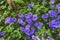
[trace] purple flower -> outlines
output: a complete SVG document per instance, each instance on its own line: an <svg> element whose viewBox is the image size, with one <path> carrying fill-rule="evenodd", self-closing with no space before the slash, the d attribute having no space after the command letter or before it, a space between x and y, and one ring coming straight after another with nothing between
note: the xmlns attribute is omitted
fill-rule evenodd
<svg viewBox="0 0 60 40"><path fill-rule="evenodd" d="M25 14L25 18L28 19L32 18L32 13L27 13L29 14Z"/></svg>
<svg viewBox="0 0 60 40"><path fill-rule="evenodd" d="M42 19L48 18L49 14L48 16L48 13L44 14L43 13L41 17L44 18Z"/></svg>
<svg viewBox="0 0 60 40"><path fill-rule="evenodd" d="M26 40L30 40L30 36L27 35Z"/></svg>
<svg viewBox="0 0 60 40"><path fill-rule="evenodd" d="M60 20L60 15L58 15L57 19Z"/></svg>
<svg viewBox="0 0 60 40"><path fill-rule="evenodd" d="M4 32L0 32L0 35L3 36L4 36L5 33Z"/></svg>
<svg viewBox="0 0 60 40"><path fill-rule="evenodd" d="M33 21L36 21L38 19L38 15L36 14L34 14L32 18Z"/></svg>
<svg viewBox="0 0 60 40"><path fill-rule="evenodd" d="M6 23L10 24L14 22L16 22L16 18L7 17L5 20Z"/></svg>
<svg viewBox="0 0 60 40"><path fill-rule="evenodd" d="M20 26L20 30L26 34L26 35L30 36L30 29L25 28L21 27Z"/></svg>
<svg viewBox="0 0 60 40"><path fill-rule="evenodd" d="M54 2L55 4L55 0L52 0L50 4L50 6L53 6L51 7L55 6Z"/></svg>
<svg viewBox="0 0 60 40"><path fill-rule="evenodd" d="M56 5L54 4L50 4L51 7L54 7Z"/></svg>
<svg viewBox="0 0 60 40"><path fill-rule="evenodd" d="M58 14L60 14L60 9L58 9Z"/></svg>
<svg viewBox="0 0 60 40"><path fill-rule="evenodd" d="M43 25L43 23L41 22L39 22L39 27L42 27Z"/></svg>
<svg viewBox="0 0 60 40"><path fill-rule="evenodd" d="M28 8L30 8L34 6L34 3L32 1L29 5L28 3Z"/></svg>
<svg viewBox="0 0 60 40"><path fill-rule="evenodd" d="M20 28L20 29L23 33L25 30L25 28L21 27Z"/></svg>
<svg viewBox="0 0 60 40"><path fill-rule="evenodd" d="M40 26L39 25L39 22L37 22L33 25L36 27Z"/></svg>
<svg viewBox="0 0 60 40"><path fill-rule="evenodd" d="M25 21L24 23L22 19L18 19L18 23L24 26L25 25Z"/></svg>
<svg viewBox="0 0 60 40"><path fill-rule="evenodd" d="M30 33L31 35L35 33L35 28L31 28L31 32Z"/></svg>
<svg viewBox="0 0 60 40"><path fill-rule="evenodd" d="M52 37L48 36L48 40L54 40Z"/></svg>
<svg viewBox="0 0 60 40"><path fill-rule="evenodd" d="M26 22L29 24L33 23L32 22L32 20L30 19L26 19Z"/></svg>
<svg viewBox="0 0 60 40"><path fill-rule="evenodd" d="M55 6L57 7L55 8L60 9L60 3Z"/></svg>
<svg viewBox="0 0 60 40"><path fill-rule="evenodd" d="M30 25L26 25L25 29L30 29Z"/></svg>
<svg viewBox="0 0 60 40"><path fill-rule="evenodd" d="M25 33L26 35L31 36L30 31L30 29L25 29Z"/></svg>
<svg viewBox="0 0 60 40"><path fill-rule="evenodd" d="M33 25L36 27L42 27L43 25L43 23L41 22L37 22Z"/></svg>
<svg viewBox="0 0 60 40"><path fill-rule="evenodd" d="M39 40L41 39L36 36L32 35L32 40Z"/></svg>
<svg viewBox="0 0 60 40"><path fill-rule="evenodd" d="M19 19L20 18L23 18L25 16L22 14L18 14Z"/></svg>
<svg viewBox="0 0 60 40"><path fill-rule="evenodd" d="M56 17L57 15L56 11L54 10L49 10L49 12L48 12L51 18L52 17Z"/></svg>
<svg viewBox="0 0 60 40"><path fill-rule="evenodd" d="M16 18L11 18L12 22L16 22Z"/></svg>
<svg viewBox="0 0 60 40"><path fill-rule="evenodd" d="M48 23L50 27L55 28L59 28L60 26L60 21L58 20L53 20Z"/></svg>
<svg viewBox="0 0 60 40"><path fill-rule="evenodd" d="M11 17L7 17L5 20L6 23L11 24L12 22L11 21Z"/></svg>

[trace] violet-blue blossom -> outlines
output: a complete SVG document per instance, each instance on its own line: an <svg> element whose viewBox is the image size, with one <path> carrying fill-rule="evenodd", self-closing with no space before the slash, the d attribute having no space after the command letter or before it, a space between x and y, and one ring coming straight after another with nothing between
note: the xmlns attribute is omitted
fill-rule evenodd
<svg viewBox="0 0 60 40"><path fill-rule="evenodd" d="M30 33L30 29L26 29L26 27L24 33L29 36L32 35Z"/></svg>
<svg viewBox="0 0 60 40"><path fill-rule="evenodd" d="M25 29L26 27L26 29L30 29L30 25L26 25Z"/></svg>
<svg viewBox="0 0 60 40"><path fill-rule="evenodd" d="M48 16L48 13L44 14L43 13L41 17L44 18L42 19L48 18L49 14Z"/></svg>
<svg viewBox="0 0 60 40"><path fill-rule="evenodd" d="M57 20L60 20L60 15L58 15L57 18Z"/></svg>
<svg viewBox="0 0 60 40"><path fill-rule="evenodd" d="M60 9L58 9L58 14L60 14Z"/></svg>
<svg viewBox="0 0 60 40"><path fill-rule="evenodd" d="M23 18L25 16L22 14L18 14L19 19L20 18Z"/></svg>
<svg viewBox="0 0 60 40"><path fill-rule="evenodd" d="M31 37L27 35L26 38L26 40L30 40Z"/></svg>
<svg viewBox="0 0 60 40"><path fill-rule="evenodd" d="M38 19L38 15L36 14L34 14L32 18L33 21L36 21Z"/></svg>
<svg viewBox="0 0 60 40"><path fill-rule="evenodd" d="M48 12L50 17L56 17L57 16L57 12L54 10L49 10L49 12Z"/></svg>
<svg viewBox="0 0 60 40"><path fill-rule="evenodd" d="M38 28L38 27L42 27L43 25L43 23L41 22L37 22L33 25Z"/></svg>
<svg viewBox="0 0 60 40"><path fill-rule="evenodd" d="M31 35L35 33L35 28L31 28L31 32L30 33Z"/></svg>
<svg viewBox="0 0 60 40"><path fill-rule="evenodd" d="M40 26L39 25L39 22L37 22L33 25L36 27Z"/></svg>
<svg viewBox="0 0 60 40"><path fill-rule="evenodd" d="M28 19L32 18L32 13L27 13L29 14L25 14L25 18Z"/></svg>
<svg viewBox="0 0 60 40"><path fill-rule="evenodd" d="M52 37L48 36L48 40L54 40Z"/></svg>
<svg viewBox="0 0 60 40"><path fill-rule="evenodd" d="M29 24L33 23L32 22L32 20L30 19L26 19L26 22Z"/></svg>
<svg viewBox="0 0 60 40"><path fill-rule="evenodd" d="M25 29L26 28L21 27L20 26L20 29L23 33Z"/></svg>
<svg viewBox="0 0 60 40"><path fill-rule="evenodd" d="M60 26L60 21L58 20L51 20L48 25L53 28L59 28Z"/></svg>
<svg viewBox="0 0 60 40"><path fill-rule="evenodd" d="M22 19L18 19L18 23L22 25L25 25L25 23Z"/></svg>
<svg viewBox="0 0 60 40"><path fill-rule="evenodd" d="M34 6L34 3L32 2L28 4L28 8L30 8Z"/></svg>
<svg viewBox="0 0 60 40"><path fill-rule="evenodd" d="M12 22L16 22L16 18L11 18Z"/></svg>
<svg viewBox="0 0 60 40"><path fill-rule="evenodd" d="M0 35L3 36L4 36L5 32L0 32Z"/></svg>
<svg viewBox="0 0 60 40"><path fill-rule="evenodd" d="M55 6L54 2L55 4L55 0L51 0L50 6L53 6L51 7Z"/></svg>
<svg viewBox="0 0 60 40"><path fill-rule="evenodd" d="M13 22L11 22L11 17L7 17L5 20L5 22L9 24Z"/></svg>
<svg viewBox="0 0 60 40"><path fill-rule="evenodd" d="M43 25L43 23L41 22L39 22L39 27L42 27Z"/></svg>
<svg viewBox="0 0 60 40"><path fill-rule="evenodd" d="M60 3L55 6L57 7L55 8L60 9Z"/></svg>
<svg viewBox="0 0 60 40"><path fill-rule="evenodd" d="M32 40L39 40L41 39L36 36L32 35Z"/></svg>
<svg viewBox="0 0 60 40"><path fill-rule="evenodd" d="M6 23L10 24L14 22L16 22L16 18L7 17L5 20Z"/></svg>

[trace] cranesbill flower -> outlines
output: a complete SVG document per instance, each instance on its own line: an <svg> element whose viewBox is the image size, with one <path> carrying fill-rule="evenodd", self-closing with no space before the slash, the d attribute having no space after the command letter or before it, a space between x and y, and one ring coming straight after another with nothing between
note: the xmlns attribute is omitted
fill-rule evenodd
<svg viewBox="0 0 60 40"><path fill-rule="evenodd" d="M22 14L18 14L19 19L20 18L23 18L25 16Z"/></svg>
<svg viewBox="0 0 60 40"><path fill-rule="evenodd" d="M58 14L60 14L60 9L58 9Z"/></svg>
<svg viewBox="0 0 60 40"><path fill-rule="evenodd" d="M31 28L31 32L30 33L31 35L35 33L35 28Z"/></svg>
<svg viewBox="0 0 60 40"><path fill-rule="evenodd" d="M16 18L11 18L12 23L13 22L16 22Z"/></svg>
<svg viewBox="0 0 60 40"><path fill-rule="evenodd" d="M26 27L24 33L29 36L32 35L30 33L30 29L26 29Z"/></svg>
<svg viewBox="0 0 60 40"><path fill-rule="evenodd" d="M55 4L55 0L51 0L50 6L53 6L51 7L55 6L54 2Z"/></svg>
<svg viewBox="0 0 60 40"><path fill-rule="evenodd" d="M16 18L7 17L5 20L6 23L10 24L14 22L16 22Z"/></svg>
<svg viewBox="0 0 60 40"><path fill-rule="evenodd" d="M30 29L25 29L27 28L20 27L20 30L26 34L26 35L30 36Z"/></svg>
<svg viewBox="0 0 60 40"><path fill-rule="evenodd" d="M3 36L4 36L5 33L4 32L0 32L0 35Z"/></svg>
<svg viewBox="0 0 60 40"><path fill-rule="evenodd" d="M53 20L49 22L48 25L53 28L59 28L60 26L60 21L58 20Z"/></svg>
<svg viewBox="0 0 60 40"><path fill-rule="evenodd" d="M25 24L25 23L22 19L18 19L18 23L24 26Z"/></svg>
<svg viewBox="0 0 60 40"><path fill-rule="evenodd" d="M60 15L58 15L57 20L60 20Z"/></svg>
<svg viewBox="0 0 60 40"><path fill-rule="evenodd" d="M28 3L28 8L30 8L34 6L34 3L32 1L29 5Z"/></svg>
<svg viewBox="0 0 60 40"><path fill-rule="evenodd" d="M21 27L20 28L20 29L23 33L25 30L25 28Z"/></svg>
<svg viewBox="0 0 60 40"><path fill-rule="evenodd" d="M30 25L28 23L25 28L30 28Z"/></svg>
<svg viewBox="0 0 60 40"><path fill-rule="evenodd" d="M60 3L55 6L57 7L55 8L60 9Z"/></svg>
<svg viewBox="0 0 60 40"><path fill-rule="evenodd" d="M31 19L32 17L32 13L27 13L29 14L25 14L25 18L27 19Z"/></svg>
<svg viewBox="0 0 60 40"><path fill-rule="evenodd" d="M48 18L49 14L48 16L48 13L44 14L43 13L41 17L44 18L42 19Z"/></svg>
<svg viewBox="0 0 60 40"><path fill-rule="evenodd" d="M38 15L36 14L34 14L32 18L33 21L36 21L38 19Z"/></svg>
<svg viewBox="0 0 60 40"><path fill-rule="evenodd" d="M29 24L33 23L32 22L32 20L30 19L26 19L26 22Z"/></svg>
<svg viewBox="0 0 60 40"><path fill-rule="evenodd" d="M51 7L54 7L56 5L54 4L50 4Z"/></svg>
<svg viewBox="0 0 60 40"><path fill-rule="evenodd" d="M48 40L54 40L52 37L48 36Z"/></svg>
<svg viewBox="0 0 60 40"><path fill-rule="evenodd" d="M54 10L49 10L49 12L48 12L50 17L56 17L57 16L57 12Z"/></svg>
<svg viewBox="0 0 60 40"><path fill-rule="evenodd" d="M14 22L16 22L16 18L7 17L5 20L6 23L10 24Z"/></svg>
<svg viewBox="0 0 60 40"><path fill-rule="evenodd" d="M37 22L33 25L36 27L40 26L39 25L39 22Z"/></svg>
<svg viewBox="0 0 60 40"><path fill-rule="evenodd" d="M39 22L39 27L42 27L43 25L43 23L41 22Z"/></svg>
<svg viewBox="0 0 60 40"><path fill-rule="evenodd" d="M41 39L36 36L32 35L32 40L39 40Z"/></svg>
<svg viewBox="0 0 60 40"><path fill-rule="evenodd" d="M11 18L12 17L7 17L5 20L5 22L9 24L12 23Z"/></svg>
<svg viewBox="0 0 60 40"><path fill-rule="evenodd" d="M30 40L30 36L27 35L26 40Z"/></svg>
<svg viewBox="0 0 60 40"><path fill-rule="evenodd" d="M43 23L41 22L37 22L33 25L38 28L38 27L42 27L43 25Z"/></svg>

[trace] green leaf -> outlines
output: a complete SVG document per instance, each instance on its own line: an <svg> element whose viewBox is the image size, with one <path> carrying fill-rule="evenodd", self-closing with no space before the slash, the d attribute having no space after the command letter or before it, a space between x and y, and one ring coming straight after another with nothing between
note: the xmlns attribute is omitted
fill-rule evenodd
<svg viewBox="0 0 60 40"><path fill-rule="evenodd" d="M17 37L20 38L21 38L21 31L20 33L19 29L15 30L14 30L13 34L12 32L10 36L13 38Z"/></svg>
<svg viewBox="0 0 60 40"><path fill-rule="evenodd" d="M4 9L6 8L6 5L2 5L1 8Z"/></svg>
<svg viewBox="0 0 60 40"><path fill-rule="evenodd" d="M2 16L0 20L0 23L2 19L3 20L7 17L10 12L11 11L6 10Z"/></svg>
<svg viewBox="0 0 60 40"><path fill-rule="evenodd" d="M2 28L0 25L0 32L3 28L3 25Z"/></svg>
<svg viewBox="0 0 60 40"><path fill-rule="evenodd" d="M23 0L20 0L16 1L18 0L13 0L14 2L19 3L24 3Z"/></svg>
<svg viewBox="0 0 60 40"><path fill-rule="evenodd" d="M7 26L6 27L4 30L6 32L12 32L14 30L14 26L11 26L14 24L11 24Z"/></svg>

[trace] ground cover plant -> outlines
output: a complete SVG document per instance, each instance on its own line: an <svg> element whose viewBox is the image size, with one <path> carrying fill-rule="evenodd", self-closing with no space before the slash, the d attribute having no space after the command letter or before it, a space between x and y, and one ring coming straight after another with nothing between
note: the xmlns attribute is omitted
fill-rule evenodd
<svg viewBox="0 0 60 40"><path fill-rule="evenodd" d="M0 36L1 40L60 40L60 0L0 0Z"/></svg>

